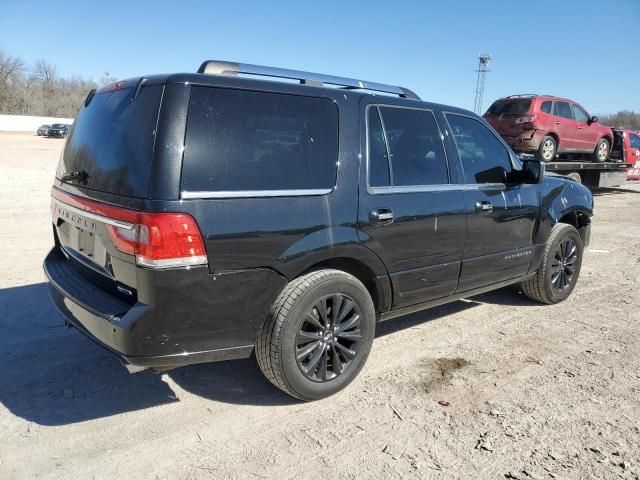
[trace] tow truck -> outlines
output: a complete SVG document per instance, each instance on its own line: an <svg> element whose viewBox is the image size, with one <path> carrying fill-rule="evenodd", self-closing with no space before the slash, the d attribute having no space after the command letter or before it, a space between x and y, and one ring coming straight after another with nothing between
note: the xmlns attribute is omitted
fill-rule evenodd
<svg viewBox="0 0 640 480"><path fill-rule="evenodd" d="M590 188L601 188L618 187L626 183L628 173L640 160L640 148L634 148L637 144L631 141L633 135L640 137L638 132L620 129L612 129L614 134L614 144L611 150L609 160L605 162L598 162L588 161L572 155L559 155L556 160L545 164L545 169L568 177Z"/></svg>

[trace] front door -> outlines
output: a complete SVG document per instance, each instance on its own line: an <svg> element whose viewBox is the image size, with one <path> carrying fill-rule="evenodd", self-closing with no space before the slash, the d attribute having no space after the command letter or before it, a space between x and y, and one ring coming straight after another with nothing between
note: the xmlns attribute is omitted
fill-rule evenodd
<svg viewBox="0 0 640 480"><path fill-rule="evenodd" d="M600 133L597 126L589 122L590 117L581 107L575 104L571 104L576 124L576 139L577 149L583 152L593 152L600 137Z"/></svg>
<svg viewBox="0 0 640 480"><path fill-rule="evenodd" d="M563 101L555 101L554 106L555 110L554 114L555 114L554 122L559 138L558 150L571 152L579 150L579 144L576 138L577 127L577 123L574 119L570 103Z"/></svg>
<svg viewBox="0 0 640 480"><path fill-rule="evenodd" d="M441 133L432 110L420 108L408 108L390 104L378 105L364 103L362 107L362 115L366 119L362 150L366 152L366 166L362 174L358 214L359 236L364 245L373 251L386 265L392 281L394 308L411 305L452 294L456 291L464 247L465 229L465 197L450 183L451 176Z"/></svg>
<svg viewBox="0 0 640 480"><path fill-rule="evenodd" d="M501 140L479 119L461 114L445 113L450 130L451 148L457 155L463 169L465 188L464 193L467 216L467 232L458 290L461 292L522 276L528 272L533 251L532 244L533 232L538 216L538 198L537 185L515 185L509 183L510 173L514 168L511 153Z"/></svg>

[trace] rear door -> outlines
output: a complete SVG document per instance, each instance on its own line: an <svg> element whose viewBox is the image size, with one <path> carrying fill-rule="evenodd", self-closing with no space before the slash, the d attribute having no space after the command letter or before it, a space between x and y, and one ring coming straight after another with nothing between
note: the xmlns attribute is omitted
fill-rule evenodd
<svg viewBox="0 0 640 480"><path fill-rule="evenodd" d="M578 125L573 116L573 112L570 103L563 101L556 101L554 105L556 118L554 119L554 123L557 132L560 138L558 149L560 151L574 151L579 150L579 143L576 137L577 127Z"/></svg>
<svg viewBox="0 0 640 480"><path fill-rule="evenodd" d="M458 289L461 292L521 276L528 272L533 251L532 246L533 231L539 213L537 185L509 184L509 174L515 169L511 152L497 136L478 118L458 113L446 113L451 150L463 168L465 206L467 213L467 227L462 266Z"/></svg>
<svg viewBox="0 0 640 480"><path fill-rule="evenodd" d="M366 166L361 182L358 218L360 240L384 262L392 279L394 308L415 304L452 294L456 290L464 245L465 231L465 211L464 196L450 180L456 174L450 167L443 144L443 136L436 120L436 113L428 108L411 108L389 104L362 103L361 116L364 126L362 151L366 152Z"/></svg>

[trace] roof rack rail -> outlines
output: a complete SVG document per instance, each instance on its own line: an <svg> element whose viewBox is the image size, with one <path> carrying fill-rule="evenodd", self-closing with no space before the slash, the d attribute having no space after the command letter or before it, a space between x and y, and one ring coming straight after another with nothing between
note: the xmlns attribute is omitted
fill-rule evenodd
<svg viewBox="0 0 640 480"><path fill-rule="evenodd" d="M505 97L508 98L520 98L533 97L540 96L537 94L514 94L516 95L512 95Z"/></svg>
<svg viewBox="0 0 640 480"><path fill-rule="evenodd" d="M336 76L264 66L223 61L208 60L201 64L198 73L229 76L237 76L241 74L298 80L302 84L321 87L327 84L347 89L360 89L395 94L401 97L410 99L421 100L419 96L410 90L402 87Z"/></svg>

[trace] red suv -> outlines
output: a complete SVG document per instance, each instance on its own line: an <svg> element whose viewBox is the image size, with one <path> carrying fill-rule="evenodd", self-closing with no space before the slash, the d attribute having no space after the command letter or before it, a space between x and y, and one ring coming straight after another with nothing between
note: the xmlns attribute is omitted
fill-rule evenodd
<svg viewBox="0 0 640 480"><path fill-rule="evenodd" d="M598 118L590 115L578 104L572 100L545 95L513 95L494 102L485 114L484 117L516 151L534 153L539 160L546 162L553 161L558 153L589 153L594 161L603 162L607 160L613 143L613 134L612 129L598 123Z"/></svg>

